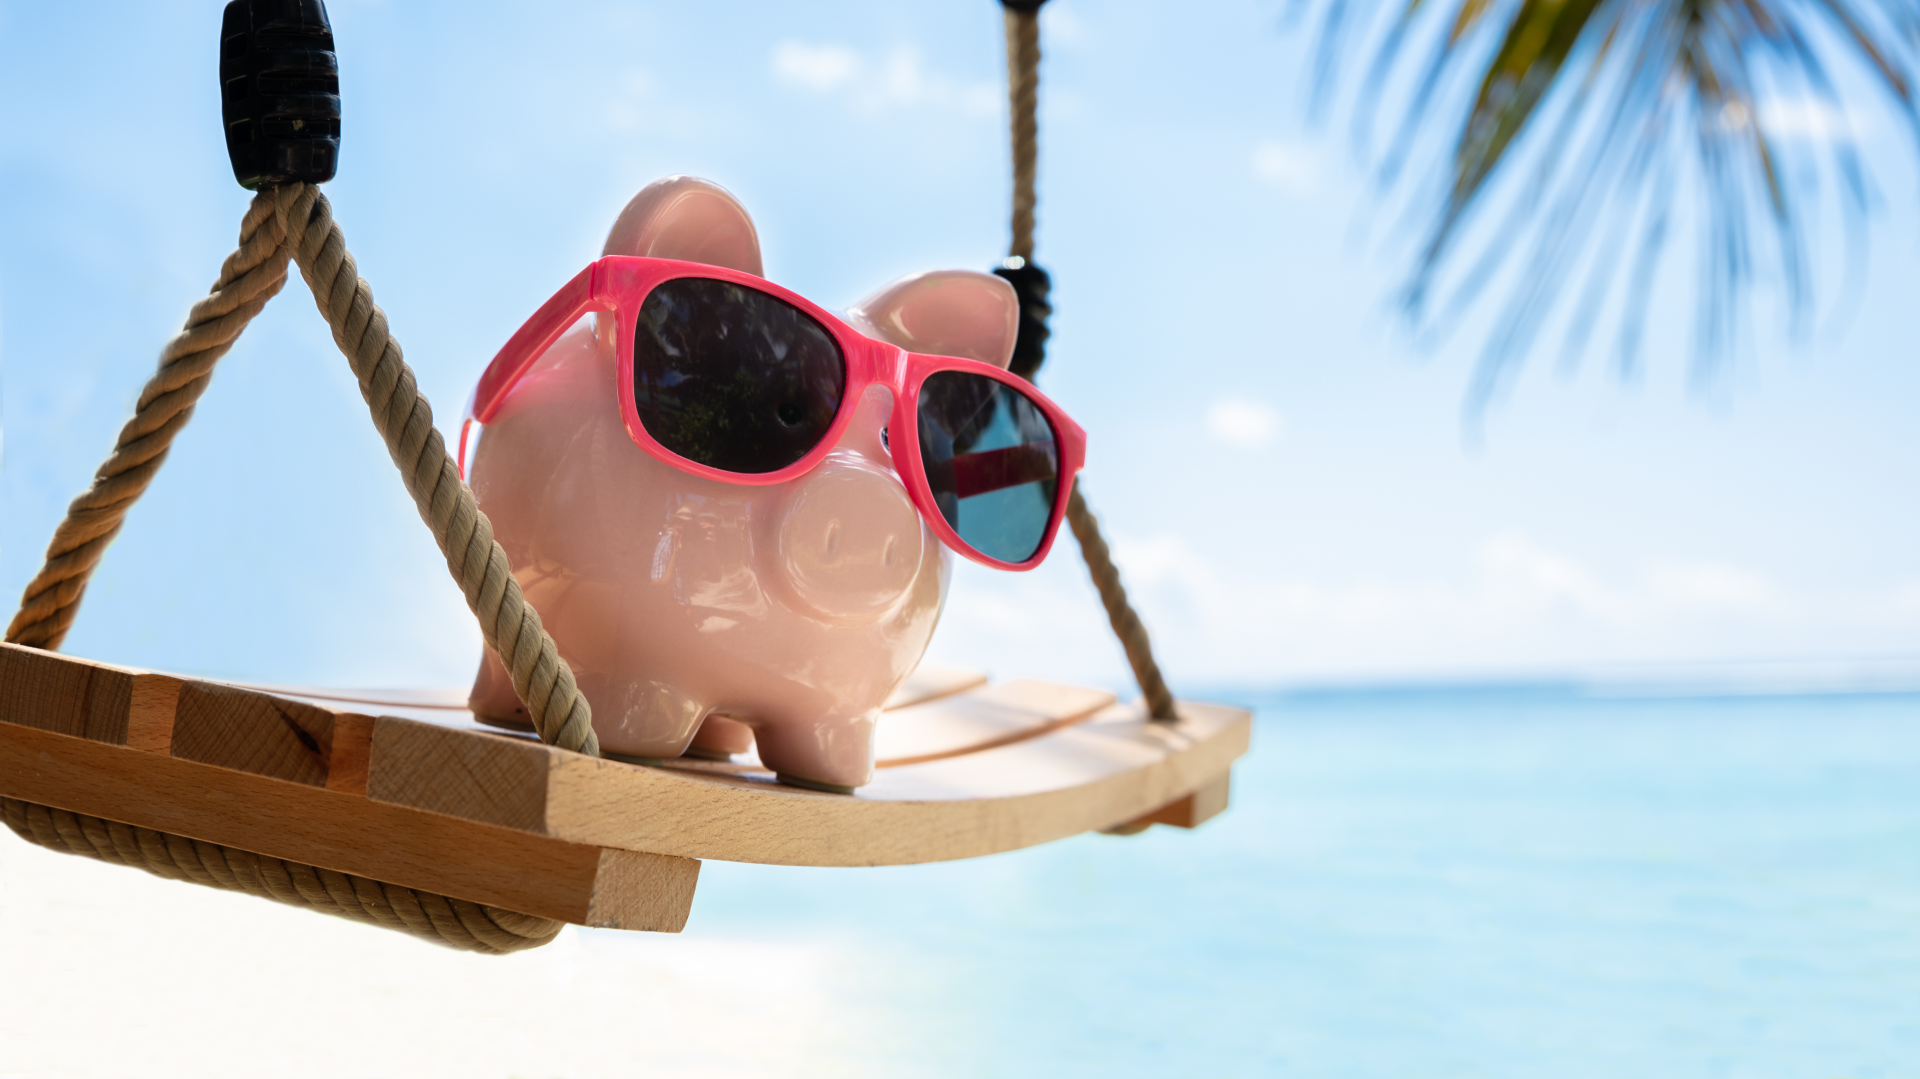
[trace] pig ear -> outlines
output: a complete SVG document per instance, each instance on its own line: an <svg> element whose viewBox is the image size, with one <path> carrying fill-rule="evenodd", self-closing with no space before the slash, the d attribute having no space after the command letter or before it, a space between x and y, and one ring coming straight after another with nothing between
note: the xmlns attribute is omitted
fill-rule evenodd
<svg viewBox="0 0 1920 1079"><path fill-rule="evenodd" d="M1010 362L1018 324L1018 304L1011 286L997 275L952 269L925 273L904 278L880 290L850 310L849 320L869 335L915 352L964 357L1006 368Z"/></svg>
<svg viewBox="0 0 1920 1079"><path fill-rule="evenodd" d="M642 189L623 209L610 233L602 254L666 258L704 263L762 275L762 264L756 230L747 212L731 194L716 184L695 177L677 176L659 180Z"/></svg>

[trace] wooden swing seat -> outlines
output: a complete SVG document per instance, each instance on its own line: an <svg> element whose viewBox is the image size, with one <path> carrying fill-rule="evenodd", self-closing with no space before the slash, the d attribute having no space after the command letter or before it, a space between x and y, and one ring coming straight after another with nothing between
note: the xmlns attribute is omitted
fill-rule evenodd
<svg viewBox="0 0 1920 1079"><path fill-rule="evenodd" d="M1081 491L1070 486L1064 514L1145 700L1123 706L1109 693L1023 681L991 687L981 675L923 670L889 703L876 732L878 777L850 795L784 786L755 759L628 761L600 758L589 707L433 424L431 410L317 185L331 178L335 136L325 135L325 167L268 177L236 155L236 178L258 190L242 221L239 245L162 356L108 458L60 523L0 647L0 818L21 837L45 847L348 917L470 950L500 954L546 943L564 923L675 932L686 924L701 859L816 866L868 866L953 860L1012 850L1095 830L1129 833L1160 823L1192 828L1226 807L1232 762L1247 750L1251 721L1247 711L1174 700ZM539 736L477 724L459 691L380 694L227 684L107 665L58 654L91 574L208 385L215 364L284 284L294 262L357 380L374 425L493 653L501 657ZM1008 3L1007 20L1015 189L1011 259L1021 306L1012 370L1030 379L1043 358L1050 279L1032 265L1039 6Z"/></svg>
<svg viewBox="0 0 1920 1079"><path fill-rule="evenodd" d="M701 859L811 866L878 866L952 860L1014 850L1094 830L1133 831L1155 822L1191 828L1225 808L1231 765L1248 747L1251 716L1241 709L1181 701L1179 722L1158 724L1106 692L1029 682L996 685L964 672L921 670L891 700L877 731L877 778L850 796L782 786L748 753L722 762L687 758L643 764L585 756L475 722L460 691L392 693L249 687L118 667L27 647L0 644L0 795L545 918L589 926L674 932L685 926Z"/></svg>

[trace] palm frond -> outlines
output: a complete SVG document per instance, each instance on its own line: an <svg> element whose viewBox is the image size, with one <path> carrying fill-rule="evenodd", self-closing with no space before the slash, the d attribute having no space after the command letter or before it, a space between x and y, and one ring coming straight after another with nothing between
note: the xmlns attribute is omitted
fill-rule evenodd
<svg viewBox="0 0 1920 1079"><path fill-rule="evenodd" d="M1329 94L1342 56L1373 26L1372 55L1354 108L1355 139L1370 152L1375 114L1407 62L1409 42L1427 41L1431 50L1394 95L1407 102L1377 164L1382 185L1399 186L1439 117L1444 123L1448 170L1432 178L1430 220L1402 298L1416 324L1443 326L1477 303L1495 280L1509 286L1468 392L1468 412L1477 416L1532 351L1551 316L1565 309L1568 356L1581 354L1621 279L1616 361L1625 373L1635 369L1654 277L1669 243L1677 196L1690 185L1702 213L1699 258L1702 304L1697 325L1696 370L1710 370L1737 332L1757 273L1775 269L1795 320L1811 305L1810 260L1798 157L1811 153L1833 173L1849 222L1867 208L1865 173L1850 137L1831 139L1823 151L1784 147L1769 131L1762 110L1771 101L1798 97L1847 122L1828 64L1851 66L1880 88L1913 134L1920 136L1913 77L1920 51L1920 0L1457 0L1445 10L1433 0L1406 0L1395 10L1372 9L1362 0L1327 0L1322 26L1318 92ZM1478 221L1494 205L1502 215L1496 224Z"/></svg>

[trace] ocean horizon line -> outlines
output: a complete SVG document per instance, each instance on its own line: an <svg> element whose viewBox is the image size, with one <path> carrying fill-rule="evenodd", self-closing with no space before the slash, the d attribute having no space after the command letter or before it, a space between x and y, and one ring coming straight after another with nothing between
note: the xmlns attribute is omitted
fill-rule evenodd
<svg viewBox="0 0 1920 1079"><path fill-rule="evenodd" d="M1288 677L1266 681L1223 679L1197 681L1176 689L1193 699L1258 704L1340 700L1403 701L1483 699L1488 703L1735 698L1765 698L1920 695L1920 657L1880 657L1856 659L1784 660L1606 665L1503 671L1424 672Z"/></svg>

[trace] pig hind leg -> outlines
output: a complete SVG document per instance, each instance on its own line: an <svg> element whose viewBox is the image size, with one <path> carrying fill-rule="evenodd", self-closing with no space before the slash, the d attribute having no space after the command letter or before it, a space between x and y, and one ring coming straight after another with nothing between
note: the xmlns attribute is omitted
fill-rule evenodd
<svg viewBox="0 0 1920 1079"><path fill-rule="evenodd" d="M874 726L879 714L877 710L842 720L785 721L770 719L752 723L760 760L784 782L801 787L847 793L871 780L873 771L872 742Z"/></svg>
<svg viewBox="0 0 1920 1079"><path fill-rule="evenodd" d="M753 748L754 738L751 728L739 721L724 715L710 714L704 719L684 755L706 759L725 760L736 754L745 753Z"/></svg>

